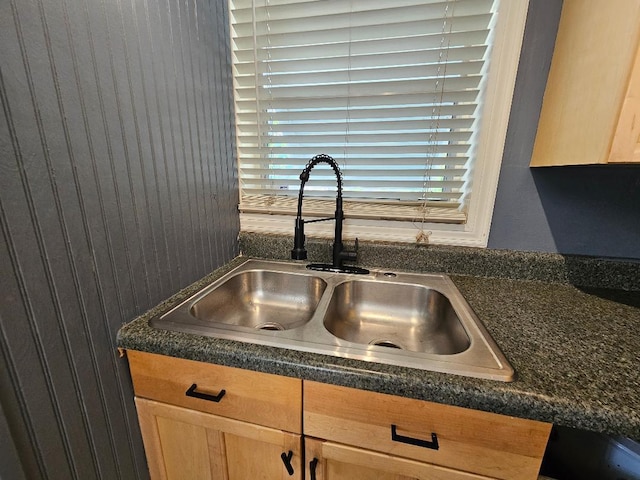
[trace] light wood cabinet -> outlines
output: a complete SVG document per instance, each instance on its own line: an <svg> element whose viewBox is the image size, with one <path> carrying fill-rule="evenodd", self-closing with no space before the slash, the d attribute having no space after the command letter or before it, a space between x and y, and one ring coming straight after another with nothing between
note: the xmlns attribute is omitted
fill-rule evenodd
<svg viewBox="0 0 640 480"><path fill-rule="evenodd" d="M546 89L531 162L531 166L542 166L623 163L640 163L640 0L627 0L613 3L603 0L564 0L557 39Z"/></svg>
<svg viewBox="0 0 640 480"><path fill-rule="evenodd" d="M151 399L170 404L296 433L302 433L301 415L302 403L302 380L261 373L242 369L223 366L130 350L127 353L131 375L136 396ZM207 396L215 397L225 390L223 398L217 402L209 400Z"/></svg>
<svg viewBox="0 0 640 480"><path fill-rule="evenodd" d="M414 479L443 480L487 480L487 477L396 456L344 445L333 442L305 437L305 456L308 460L305 480L416 480Z"/></svg>
<svg viewBox="0 0 640 480"><path fill-rule="evenodd" d="M550 430L550 424L388 395L146 353L127 351L140 425L152 480L191 479L243 480L247 479L332 480L407 480L536 479Z"/></svg>
<svg viewBox="0 0 640 480"><path fill-rule="evenodd" d="M266 427L136 397L136 405L150 472L151 479L245 480L249 479L270 480L302 480L301 436ZM282 457L283 453L289 465L289 471Z"/></svg>
<svg viewBox="0 0 640 480"><path fill-rule="evenodd" d="M551 429L550 424L417 400L306 381L304 387L304 435L331 442L318 447L321 457L326 463L325 472L343 471L349 463L349 451L352 455L354 471L383 468L385 459L396 464L399 473L412 478L465 478L536 479ZM350 450L338 446L355 447L363 450ZM369 452L370 462L366 460L365 450ZM337 475L324 478L348 478Z"/></svg>
<svg viewBox="0 0 640 480"><path fill-rule="evenodd" d="M302 480L303 476L301 424L302 380L134 351L127 351L136 399L136 404L151 480L195 479L202 480L244 480L248 479L271 480L277 479Z"/></svg>

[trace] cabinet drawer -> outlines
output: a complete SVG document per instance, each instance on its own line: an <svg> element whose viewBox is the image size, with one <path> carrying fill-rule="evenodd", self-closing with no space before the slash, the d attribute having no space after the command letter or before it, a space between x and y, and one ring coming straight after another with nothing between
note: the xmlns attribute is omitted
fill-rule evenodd
<svg viewBox="0 0 640 480"><path fill-rule="evenodd" d="M501 479L533 479L537 477L551 427L545 423L423 401L305 381L303 422L306 435L386 453Z"/></svg>
<svg viewBox="0 0 640 480"><path fill-rule="evenodd" d="M127 352L134 389L136 396L227 417L275 428L295 433L301 433L302 380L171 357L129 350ZM224 394L216 401L215 397L219 397L224 389Z"/></svg>

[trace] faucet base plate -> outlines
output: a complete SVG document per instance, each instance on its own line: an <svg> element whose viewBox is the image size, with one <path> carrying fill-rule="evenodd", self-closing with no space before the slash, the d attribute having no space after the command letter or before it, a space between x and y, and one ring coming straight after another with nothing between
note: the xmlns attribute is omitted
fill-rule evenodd
<svg viewBox="0 0 640 480"><path fill-rule="evenodd" d="M340 273L357 274L363 274L365 275L370 273L369 270L362 268L354 266L348 266L336 267L329 264L311 263L306 266L307 269L312 270L328 272Z"/></svg>

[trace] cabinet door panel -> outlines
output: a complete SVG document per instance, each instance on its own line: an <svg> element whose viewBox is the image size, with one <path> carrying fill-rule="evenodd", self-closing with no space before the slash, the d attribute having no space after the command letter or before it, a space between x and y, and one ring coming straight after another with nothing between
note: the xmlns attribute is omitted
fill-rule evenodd
<svg viewBox="0 0 640 480"><path fill-rule="evenodd" d="M328 480L370 480L374 479L379 480L413 480L412 478L393 473L386 472L376 469L360 465L356 465L328 459L325 462L325 474L324 478Z"/></svg>
<svg viewBox="0 0 640 480"><path fill-rule="evenodd" d="M135 398L147 459L152 480L196 479L213 480L266 480L283 479L298 480L302 479L301 436L261 426L144 399ZM290 453L293 476L289 474L280 455Z"/></svg>
<svg viewBox="0 0 640 480"><path fill-rule="evenodd" d="M314 480L313 469L315 468L315 480L487 480L491 477L482 476L416 461L321 440L305 438L305 454L308 467L306 476L306 480ZM310 462L317 460L315 467Z"/></svg>
<svg viewBox="0 0 640 480"><path fill-rule="evenodd" d="M636 55L627 90L620 114L611 149L610 162L621 163L640 163L640 47L639 45Z"/></svg>
<svg viewBox="0 0 640 480"><path fill-rule="evenodd" d="M231 434L224 435L229 479L237 480L248 479L262 479L267 480L291 478L284 467L280 454L288 452L287 447L282 445L268 444L262 441ZM301 472L300 466L294 466L294 474Z"/></svg>
<svg viewBox="0 0 640 480"><path fill-rule="evenodd" d="M602 164L640 161L639 130L636 118L640 115L638 58L640 34L640 0L629 0L616 3L616 8L606 8L606 3L599 0L564 0L561 17L530 166Z"/></svg>
<svg viewBox="0 0 640 480"><path fill-rule="evenodd" d="M207 430L199 426L173 420L169 418L157 417L157 429L162 445L162 453L167 478L196 478L204 480L208 480L212 478L210 466L210 457L208 449Z"/></svg>

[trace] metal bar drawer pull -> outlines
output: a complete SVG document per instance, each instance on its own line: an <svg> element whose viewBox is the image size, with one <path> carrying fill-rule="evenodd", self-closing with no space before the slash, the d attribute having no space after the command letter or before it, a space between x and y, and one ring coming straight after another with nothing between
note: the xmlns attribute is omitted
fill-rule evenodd
<svg viewBox="0 0 640 480"><path fill-rule="evenodd" d="M226 393L226 390L221 390L217 395L213 395L196 391L197 385L194 383L185 393L186 396L197 398L218 403L223 398Z"/></svg>
<svg viewBox="0 0 640 480"><path fill-rule="evenodd" d="M391 425L391 435L392 441L394 441L411 445L427 448L437 450L439 449L438 439L436 433L431 433L432 441L429 441L410 437L397 434L397 425Z"/></svg>

